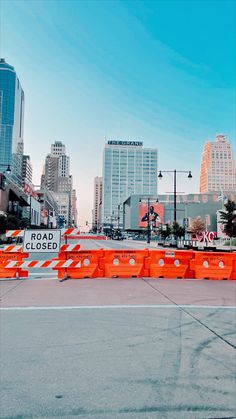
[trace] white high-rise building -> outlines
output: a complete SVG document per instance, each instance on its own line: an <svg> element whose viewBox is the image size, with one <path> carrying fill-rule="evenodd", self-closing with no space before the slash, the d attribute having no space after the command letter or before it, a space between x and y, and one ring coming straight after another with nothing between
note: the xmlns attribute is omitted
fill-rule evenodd
<svg viewBox="0 0 236 419"><path fill-rule="evenodd" d="M97 176L94 180L94 199L93 212L92 223L93 229L94 229L98 230L101 226L101 215L102 195L102 184L103 186L102 177Z"/></svg>
<svg viewBox="0 0 236 419"><path fill-rule="evenodd" d="M63 177L65 178L69 176L70 166L69 168L69 163L70 161L69 156L63 155L62 155L58 158L58 176Z"/></svg>
<svg viewBox="0 0 236 419"><path fill-rule="evenodd" d="M216 140L211 142L209 141L205 143L204 148L202 155L201 161L200 182L200 192L203 193L219 191L224 191L236 190L236 171L235 162L233 156L233 151L232 147L230 143L225 135L217 135Z"/></svg>
<svg viewBox="0 0 236 419"><path fill-rule="evenodd" d="M103 187L102 210L102 223L108 223L119 217L120 206L126 198L133 194L152 195L157 195L157 187L158 153L157 149L149 148L143 148L143 143L139 141L133 141L109 140L105 146L103 156Z"/></svg>
<svg viewBox="0 0 236 419"><path fill-rule="evenodd" d="M23 187L25 182L32 183L33 168L32 165L31 160L29 155L23 155L22 168L22 175Z"/></svg>
<svg viewBox="0 0 236 419"><path fill-rule="evenodd" d="M73 189L71 195L71 204L72 222L72 226L77 227L78 223L78 217L77 204L77 200L76 191L77 190Z"/></svg>
<svg viewBox="0 0 236 419"><path fill-rule="evenodd" d="M54 197L57 203L58 207L58 216L64 216L67 224L71 225L73 217L72 212L72 198L73 180L70 174L70 158L66 154L66 147L61 141L57 141L51 145L51 153L47 155L45 162L44 171L41 179L41 183L42 187L45 187L54 193Z"/></svg>
<svg viewBox="0 0 236 419"><path fill-rule="evenodd" d="M55 141L54 144L51 144L51 153L50 153L52 157L58 157L66 154L66 148L64 144L60 141Z"/></svg>

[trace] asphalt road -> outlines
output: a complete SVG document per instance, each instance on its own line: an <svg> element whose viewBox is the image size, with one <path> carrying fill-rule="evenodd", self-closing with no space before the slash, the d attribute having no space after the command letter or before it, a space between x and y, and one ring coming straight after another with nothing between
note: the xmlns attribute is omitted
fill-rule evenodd
<svg viewBox="0 0 236 419"><path fill-rule="evenodd" d="M235 392L236 348L235 330L236 318L235 301L235 281L210 281L117 279L98 279L72 280L61 283L55 280L21 281L6 281L1 283L1 325L0 329L1 345L1 419L48 418L142 419L150 418L205 419L236 418Z"/></svg>
<svg viewBox="0 0 236 419"><path fill-rule="evenodd" d="M1 315L1 379L2 385L1 418L94 418L98 419L123 418L187 418L232 418L236 416L235 393L235 349L232 345L233 337L232 317L236 313L231 309L182 309L177 307L137 308L128 308L58 309L23 311L4 311ZM199 324L198 317L206 326ZM216 328L220 335L212 332Z"/></svg>

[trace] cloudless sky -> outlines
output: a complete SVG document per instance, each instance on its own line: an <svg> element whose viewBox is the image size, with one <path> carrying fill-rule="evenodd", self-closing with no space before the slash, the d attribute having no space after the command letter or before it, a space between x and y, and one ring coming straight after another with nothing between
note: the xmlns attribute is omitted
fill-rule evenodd
<svg viewBox="0 0 236 419"><path fill-rule="evenodd" d="M236 1L205 0L107 1L1 0L1 55L7 62L15 67L26 96L25 113L25 153L31 155L34 168L34 183L39 184L45 156L50 150L50 144L56 140L64 141L71 159L71 170L78 195L79 222L84 224L85 220L90 220L93 203L93 181L95 176L102 174L102 151L106 139L142 140L145 147L156 147L159 151L159 168L163 170L192 170L194 178L190 181L183 175L178 175L178 192L198 192L200 160L205 139L213 140L216 134L221 133L228 135L235 150L235 116L236 112L235 79L236 71L235 30ZM158 186L161 193L173 191L173 179L167 173Z"/></svg>

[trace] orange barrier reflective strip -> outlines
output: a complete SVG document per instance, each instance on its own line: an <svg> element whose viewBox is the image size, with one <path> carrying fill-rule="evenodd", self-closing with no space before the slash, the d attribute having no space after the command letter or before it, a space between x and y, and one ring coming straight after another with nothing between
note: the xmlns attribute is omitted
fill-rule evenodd
<svg viewBox="0 0 236 419"><path fill-rule="evenodd" d="M22 252L23 248L23 246L21 245L6 245L5 247L4 245L3 252Z"/></svg>
<svg viewBox="0 0 236 419"><path fill-rule="evenodd" d="M62 234L67 236L72 235L80 235L80 230L75 228L70 228L62 230Z"/></svg>
<svg viewBox="0 0 236 419"><path fill-rule="evenodd" d="M60 249L61 252L66 251L79 251L81 246L79 245L81 244L63 244Z"/></svg>
<svg viewBox="0 0 236 419"><path fill-rule="evenodd" d="M24 230L7 230L6 233L6 237L23 237L24 235Z"/></svg>

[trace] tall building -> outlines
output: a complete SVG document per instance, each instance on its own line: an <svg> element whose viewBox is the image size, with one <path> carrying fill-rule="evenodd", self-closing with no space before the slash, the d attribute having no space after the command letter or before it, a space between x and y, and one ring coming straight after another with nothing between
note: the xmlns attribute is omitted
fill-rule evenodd
<svg viewBox="0 0 236 419"><path fill-rule="evenodd" d="M78 217L77 204L77 200L76 191L77 190L73 189L71 195L71 205L72 221L72 225L75 227L79 226L78 225Z"/></svg>
<svg viewBox="0 0 236 419"><path fill-rule="evenodd" d="M236 190L236 169L235 162L233 156L233 151L232 147L230 143L225 135L217 135L216 140L211 142L207 141L204 146L201 160L200 181L200 192L203 193L227 190L225 191Z"/></svg>
<svg viewBox="0 0 236 419"><path fill-rule="evenodd" d="M25 182L30 183L32 183L32 178L33 170L31 161L29 155L23 155L22 164L22 177L23 187Z"/></svg>
<svg viewBox="0 0 236 419"><path fill-rule="evenodd" d="M60 141L55 141L55 143L53 144L51 144L51 151L50 155L53 157L58 157L66 154L66 148L64 144Z"/></svg>
<svg viewBox="0 0 236 419"><path fill-rule="evenodd" d="M23 150L24 146L23 141L23 130L24 108L24 92L21 86L15 70L13 66L7 64L5 60L1 57L0 62L0 171L5 171L9 164L11 168L11 177L14 182L20 186L22 185L22 166Z"/></svg>
<svg viewBox="0 0 236 419"><path fill-rule="evenodd" d="M49 154L46 157L43 172L43 174L41 178L41 185L51 191L56 191L58 188L58 167L59 159L58 157L54 157Z"/></svg>
<svg viewBox="0 0 236 419"><path fill-rule="evenodd" d="M69 177L69 157L65 155L61 155L58 159L58 176L62 177L64 178Z"/></svg>
<svg viewBox="0 0 236 419"><path fill-rule="evenodd" d="M103 182L102 181L102 177L98 177L97 175L94 180L94 200L92 216L92 228L98 230L101 226L101 214L102 196L102 186Z"/></svg>
<svg viewBox="0 0 236 419"><path fill-rule="evenodd" d="M153 195L157 195L157 168L158 154L157 149L147 148L143 148L143 143L139 141L131 141L109 140L105 146L103 156L103 186L102 209L102 223L108 223L119 217L119 212L120 206L127 197L133 194Z"/></svg>
<svg viewBox="0 0 236 419"><path fill-rule="evenodd" d="M41 184L42 188L46 188L53 192L53 196L57 203L58 207L58 215L64 217L66 221L66 224L71 225L76 214L76 208L73 208L73 202L76 206L76 201L72 202L73 194L73 177L69 174L70 168L70 158L66 154L66 147L61 141L57 141L51 145L51 153L46 156L44 168L43 173L41 179ZM71 213L74 211L74 214Z"/></svg>

